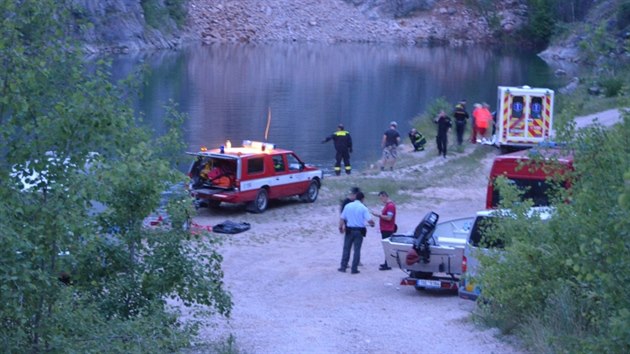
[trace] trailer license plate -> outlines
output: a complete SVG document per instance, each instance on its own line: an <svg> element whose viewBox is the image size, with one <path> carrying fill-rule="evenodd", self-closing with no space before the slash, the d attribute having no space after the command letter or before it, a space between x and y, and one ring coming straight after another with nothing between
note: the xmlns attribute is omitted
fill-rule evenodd
<svg viewBox="0 0 630 354"><path fill-rule="evenodd" d="M430 280L422 279L418 279L416 284L418 287L433 288L440 288L441 286L441 282L436 280Z"/></svg>

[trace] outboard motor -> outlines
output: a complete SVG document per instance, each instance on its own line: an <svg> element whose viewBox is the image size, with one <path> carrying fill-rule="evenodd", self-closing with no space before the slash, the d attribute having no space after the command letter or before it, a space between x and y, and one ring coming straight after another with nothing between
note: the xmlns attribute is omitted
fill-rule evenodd
<svg viewBox="0 0 630 354"><path fill-rule="evenodd" d="M439 219L439 215L434 212L428 212L425 216L421 222L419 223L414 232L414 236L415 240L413 246L421 260L425 263L429 263L430 259L430 248L429 241L432 236L436 226Z"/></svg>

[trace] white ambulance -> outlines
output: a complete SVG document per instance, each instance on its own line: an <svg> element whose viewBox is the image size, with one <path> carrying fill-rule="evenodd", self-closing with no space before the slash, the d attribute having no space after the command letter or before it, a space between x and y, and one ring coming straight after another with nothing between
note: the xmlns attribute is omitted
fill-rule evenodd
<svg viewBox="0 0 630 354"><path fill-rule="evenodd" d="M495 123L496 127L492 142L505 152L529 147L549 141L553 125L554 91L546 88L534 88L527 86L516 87L498 86L498 97Z"/></svg>

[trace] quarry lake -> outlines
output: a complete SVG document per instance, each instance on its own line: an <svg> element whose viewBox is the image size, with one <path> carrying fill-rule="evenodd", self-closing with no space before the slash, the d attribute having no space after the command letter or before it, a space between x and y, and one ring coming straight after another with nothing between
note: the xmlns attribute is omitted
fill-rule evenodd
<svg viewBox="0 0 630 354"><path fill-rule="evenodd" d="M491 50L482 48L406 47L372 44L323 44L283 43L279 44L229 44L206 46L193 46L178 50L114 57L112 65L114 77L119 79L142 67L148 68L135 107L146 123L158 132L164 130L165 105L172 99L188 117L184 127L184 135L189 151L198 150L200 146L217 147L227 141L264 140L269 113L271 120L267 141L283 148L294 150L306 161L331 172L334 161L334 149L331 143L324 145L319 141L336 130L337 123L343 123L355 142L351 163L356 170L379 160L381 138L390 121L397 121L403 137L410 130L412 120L440 97L454 103L463 98L467 99L469 112L474 102L488 102L493 110L496 105L497 86L528 86L556 89L566 83L567 79L554 77L554 70L532 52L509 50ZM432 127L423 132L431 144L434 140L435 131Z"/></svg>

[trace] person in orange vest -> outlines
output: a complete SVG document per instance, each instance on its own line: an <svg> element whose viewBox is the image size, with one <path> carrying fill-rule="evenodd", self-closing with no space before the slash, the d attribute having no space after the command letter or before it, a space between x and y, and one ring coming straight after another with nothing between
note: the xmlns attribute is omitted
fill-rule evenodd
<svg viewBox="0 0 630 354"><path fill-rule="evenodd" d="M477 121L479 117L481 108L482 108L482 105L476 102L473 106L471 126L471 142L472 144L476 144L477 140L477 132L478 130L477 125Z"/></svg>
<svg viewBox="0 0 630 354"><path fill-rule="evenodd" d="M492 123L492 114L489 109L490 106L486 103L483 103L481 108L479 110L476 125L477 123L477 132L482 140L484 140L486 136L487 129Z"/></svg>

